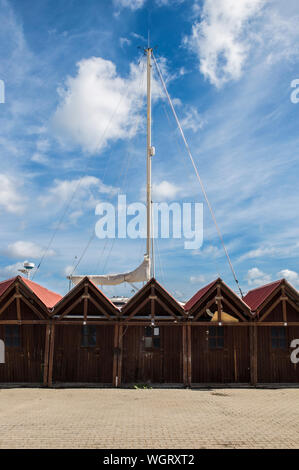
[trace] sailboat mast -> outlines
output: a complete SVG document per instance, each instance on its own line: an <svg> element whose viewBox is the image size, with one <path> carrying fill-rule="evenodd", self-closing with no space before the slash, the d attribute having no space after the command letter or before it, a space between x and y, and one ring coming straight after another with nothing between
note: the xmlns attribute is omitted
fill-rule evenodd
<svg viewBox="0 0 299 470"><path fill-rule="evenodd" d="M152 49L148 47L146 50L147 56L147 233L146 254L151 262L152 260L152 251L151 240L152 236L151 231L152 223L151 218L152 214L151 185L151 159L153 152L151 141L151 67L152 67L151 63Z"/></svg>

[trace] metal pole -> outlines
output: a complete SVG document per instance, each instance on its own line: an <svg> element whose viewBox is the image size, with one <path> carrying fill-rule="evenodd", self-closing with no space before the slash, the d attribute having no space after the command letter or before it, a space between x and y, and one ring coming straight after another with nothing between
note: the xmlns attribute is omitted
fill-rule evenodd
<svg viewBox="0 0 299 470"><path fill-rule="evenodd" d="M152 151L151 144L151 66L151 61L152 49L148 47L146 50L147 56L147 239L146 252L151 262L151 255L152 257L151 248L151 207L152 203L151 198L151 155Z"/></svg>

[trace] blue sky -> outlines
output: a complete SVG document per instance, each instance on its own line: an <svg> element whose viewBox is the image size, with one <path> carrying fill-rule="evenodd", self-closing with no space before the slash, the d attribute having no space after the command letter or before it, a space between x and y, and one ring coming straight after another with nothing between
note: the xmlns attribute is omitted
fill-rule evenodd
<svg viewBox="0 0 299 470"><path fill-rule="evenodd" d="M171 94L221 229L243 291L285 276L294 286L299 287L298 194L298 128L299 106L291 101L291 82L299 77L299 6L297 1L265 0L168 0L99 0L78 1L0 0L0 78L5 84L5 103L0 104L0 210L2 218L0 237L0 273L2 280L16 274L24 259L39 263L48 246L47 253L34 280L63 294L69 289L66 274L74 263L75 256L80 257L93 231L98 218L94 213L97 202L109 201L115 203L118 193L126 193L129 202L143 200L145 176L145 99L144 60L140 49L146 45L148 29ZM156 278L179 299L187 299L199 288L219 275L235 290L234 283L206 205L204 209L204 244L200 250L184 250L184 240L156 240ZM202 194L165 99L154 75L153 106L153 143L157 149L153 164L154 201L204 202ZM141 261L145 248L145 240L118 240L106 242L95 237L77 269L78 274L118 272L134 269ZM105 289L108 295L130 293L131 286Z"/></svg>

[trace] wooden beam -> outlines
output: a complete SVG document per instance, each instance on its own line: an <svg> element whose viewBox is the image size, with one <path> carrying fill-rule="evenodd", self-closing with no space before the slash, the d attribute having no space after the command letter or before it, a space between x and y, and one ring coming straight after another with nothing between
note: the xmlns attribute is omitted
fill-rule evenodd
<svg viewBox="0 0 299 470"><path fill-rule="evenodd" d="M24 303L32 310L33 310L40 319L44 319L44 317L34 305L30 302L23 296L21 297L23 298L21 298Z"/></svg>
<svg viewBox="0 0 299 470"><path fill-rule="evenodd" d="M118 386L120 386L122 382L122 368L123 350L123 336L124 334L122 325L120 325L119 328L119 337L118 346L119 350L118 359Z"/></svg>
<svg viewBox="0 0 299 470"><path fill-rule="evenodd" d="M164 303L161 299L157 298L157 301L162 307L164 309L176 320L178 320L178 317L174 314L176 313L172 312L170 308L166 305Z"/></svg>
<svg viewBox="0 0 299 470"><path fill-rule="evenodd" d="M220 322L221 322L222 311L222 307L221 298L222 300L221 292L221 288L220 284L217 284L217 296L215 298L217 305L217 321Z"/></svg>
<svg viewBox="0 0 299 470"><path fill-rule="evenodd" d="M135 308L127 318L127 320L131 319L138 311L139 310L141 310L149 301L149 297L146 297L141 304L136 306Z"/></svg>
<svg viewBox="0 0 299 470"><path fill-rule="evenodd" d="M260 318L259 320L260 322L264 320L275 308L281 301L281 297L279 297L264 313Z"/></svg>
<svg viewBox="0 0 299 470"><path fill-rule="evenodd" d="M46 328L45 339L45 343L44 360L44 364L43 381L43 385L46 386L48 385L48 380L49 360L49 351L50 341L51 325L49 324L47 324Z"/></svg>
<svg viewBox="0 0 299 470"><path fill-rule="evenodd" d="M20 298L21 296L19 290L19 286L17 283L16 288L16 301L17 317L18 321L21 321L21 313Z"/></svg>
<svg viewBox="0 0 299 470"><path fill-rule="evenodd" d="M188 358L187 339L187 329L186 325L183 325L182 328L182 344L183 364L183 382L184 386L188 386L188 366L187 368L188 362Z"/></svg>
<svg viewBox="0 0 299 470"><path fill-rule="evenodd" d="M118 360L119 350L118 346L119 342L119 324L116 324L114 327L114 344L113 363L113 377L112 382L114 387L118 387Z"/></svg>
<svg viewBox="0 0 299 470"><path fill-rule="evenodd" d="M155 316L155 300L159 300L157 298L157 296L155 296L155 290L153 284L151 287L150 303L151 305L151 320L153 323Z"/></svg>
<svg viewBox="0 0 299 470"><path fill-rule="evenodd" d="M250 328L249 326L250 344L250 377L251 385L256 385L258 380L258 370L257 353L258 355L257 346L257 326L254 322Z"/></svg>
<svg viewBox="0 0 299 470"><path fill-rule="evenodd" d="M4 305L4 306L1 307L0 312L0 316L7 308L16 298L16 294L14 295L9 299L8 300Z"/></svg>
<svg viewBox="0 0 299 470"><path fill-rule="evenodd" d="M50 343L49 362L49 366L48 364L49 369L48 378L48 386L51 387L53 383L53 367L54 357L55 337L55 323L52 323L51 328Z"/></svg>
<svg viewBox="0 0 299 470"><path fill-rule="evenodd" d="M223 303L224 303L239 317L242 321L246 321L246 319L232 304L225 298L223 298Z"/></svg>
<svg viewBox="0 0 299 470"><path fill-rule="evenodd" d="M299 306L297 305L296 305L288 296L287 301L293 308L299 312Z"/></svg>
<svg viewBox="0 0 299 470"><path fill-rule="evenodd" d="M188 347L187 374L187 382L189 387L191 387L192 381L192 347L191 340L192 342L191 329L191 325L187 325L187 343Z"/></svg>
<svg viewBox="0 0 299 470"><path fill-rule="evenodd" d="M90 296L90 301L95 305L97 309L101 311L101 313L107 317L105 318L111 319L111 317L105 310L96 300L91 297Z"/></svg>
<svg viewBox="0 0 299 470"><path fill-rule="evenodd" d="M74 303L70 303L72 304L59 316L58 321L59 321L63 318L73 309L82 301L82 296L80 296Z"/></svg>
<svg viewBox="0 0 299 470"><path fill-rule="evenodd" d="M283 317L283 321L286 322L287 322L287 316L286 299L287 299L285 295L285 286L283 285L281 289L282 289L282 303Z"/></svg>
<svg viewBox="0 0 299 470"><path fill-rule="evenodd" d="M204 312L212 306L215 302L215 298L211 299L196 315L193 320L194 321L196 321L199 317L203 315Z"/></svg>

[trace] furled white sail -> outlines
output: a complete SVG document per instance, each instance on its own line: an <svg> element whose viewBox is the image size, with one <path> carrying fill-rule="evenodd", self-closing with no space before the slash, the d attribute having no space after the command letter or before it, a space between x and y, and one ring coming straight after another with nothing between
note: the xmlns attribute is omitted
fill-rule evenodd
<svg viewBox="0 0 299 470"><path fill-rule="evenodd" d="M150 278L150 260L149 256L145 255L142 264L134 270L130 272L118 274L98 275L86 275L88 276L80 275L71 275L67 277L70 279L74 285L77 285L84 277L88 277L94 284L99 285L117 285L126 282L130 283L141 282L147 282Z"/></svg>

